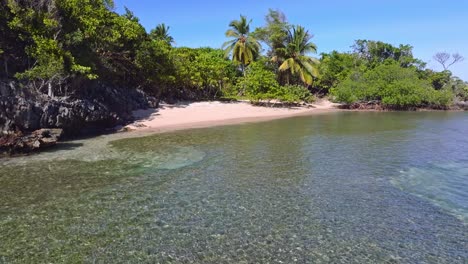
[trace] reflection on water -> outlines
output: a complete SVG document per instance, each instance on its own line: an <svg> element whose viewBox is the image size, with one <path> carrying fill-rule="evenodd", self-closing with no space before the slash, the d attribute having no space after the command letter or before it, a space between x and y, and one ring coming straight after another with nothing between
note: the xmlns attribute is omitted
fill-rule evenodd
<svg viewBox="0 0 468 264"><path fill-rule="evenodd" d="M336 113L288 119L262 123L192 130L128 139L128 134L118 134L71 142L63 148L33 156L0 160L0 263L35 263L42 262L65 263L378 263L467 263L468 228L466 224L467 186L466 150L468 146L468 116L464 113Z"/></svg>

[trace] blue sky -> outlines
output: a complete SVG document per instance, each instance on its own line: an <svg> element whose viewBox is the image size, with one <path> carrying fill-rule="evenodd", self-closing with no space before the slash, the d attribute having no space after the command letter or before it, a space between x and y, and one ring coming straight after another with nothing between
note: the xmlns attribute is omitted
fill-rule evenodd
<svg viewBox="0 0 468 264"><path fill-rule="evenodd" d="M252 19L252 29L264 25L264 18L269 8L283 10L291 24L302 24L314 35L313 41L317 44L319 53L335 50L348 52L355 39L379 40L393 44L409 44L413 46L414 55L428 63L428 67L437 70L442 68L431 58L437 51L458 52L467 59L451 67L452 72L468 82L468 0L462 0L404 0L364 0L346 1L330 0L326 1L288 0L252 0L222 1L206 0L190 1L174 0L170 1L132 0L115 0L117 12L122 13L125 5L134 12L148 31L161 22L170 26L170 32L176 42L176 46L198 47L205 46L219 48L226 39L224 35L230 21L239 18L240 13Z"/></svg>

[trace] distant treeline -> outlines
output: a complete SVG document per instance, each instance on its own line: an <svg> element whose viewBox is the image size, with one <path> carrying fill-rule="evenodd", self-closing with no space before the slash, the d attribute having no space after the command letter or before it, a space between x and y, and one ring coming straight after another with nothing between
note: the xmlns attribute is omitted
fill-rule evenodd
<svg viewBox="0 0 468 264"><path fill-rule="evenodd" d="M175 47L167 25L161 23L148 33L129 9L122 15L115 13L112 0L0 0L0 77L4 79L15 79L51 97L68 95L94 82L129 88L140 88L154 95L167 100L191 99L198 100L219 98L276 99L289 102L310 101L314 99L313 94L326 95L339 102L350 103L376 101L389 108L428 107L445 108L457 101L466 101L468 97L468 85L448 71L451 57L443 57L445 71L438 72L428 69L423 61L413 57L411 45L394 46L380 41L356 40L350 52L343 53L335 51L314 57L318 47L311 41L313 35L302 26L289 24L284 14L279 11L270 10L266 17L264 26L251 30L249 20L243 16L229 23L226 33L227 41L220 49Z"/></svg>

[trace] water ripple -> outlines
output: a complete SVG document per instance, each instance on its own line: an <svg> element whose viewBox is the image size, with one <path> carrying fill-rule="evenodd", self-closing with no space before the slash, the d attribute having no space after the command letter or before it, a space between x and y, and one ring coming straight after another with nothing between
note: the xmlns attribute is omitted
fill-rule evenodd
<svg viewBox="0 0 468 264"><path fill-rule="evenodd" d="M464 221L468 223L468 162L437 164L430 164L425 167L413 167L401 172L399 176L392 179L392 183L404 190L429 200L435 204L451 212Z"/></svg>

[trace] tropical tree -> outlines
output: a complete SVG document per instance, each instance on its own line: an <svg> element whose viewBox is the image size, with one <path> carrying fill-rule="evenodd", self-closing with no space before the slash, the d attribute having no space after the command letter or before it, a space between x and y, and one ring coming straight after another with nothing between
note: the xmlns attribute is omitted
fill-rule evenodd
<svg viewBox="0 0 468 264"><path fill-rule="evenodd" d="M182 96L190 96L195 95L205 99L210 98L210 99L223 94L230 88L232 83L236 78L238 72L233 62L224 56L224 51L220 49L204 48L192 48L182 47L182 48L173 48L172 55L176 70L175 81L173 82L174 94L181 94L183 99L195 99L188 97L186 98Z"/></svg>
<svg viewBox="0 0 468 264"><path fill-rule="evenodd" d="M150 34L149 34L152 39L157 40L162 40L170 44L174 43L174 41L173 37L169 35L169 31L170 27L165 25L164 23L160 23L162 24L158 24L153 30L151 30Z"/></svg>
<svg viewBox="0 0 468 264"><path fill-rule="evenodd" d="M317 65L320 63L317 59L307 56L308 53L317 53L317 46L309 40L313 37L303 27L298 25L293 27L289 32L286 42L286 52L284 61L279 68L280 71L289 71L292 76L298 76L304 84L308 85L312 84L313 78L318 76L318 72ZM289 84L289 77L287 77L286 83Z"/></svg>
<svg viewBox="0 0 468 264"><path fill-rule="evenodd" d="M254 32L254 36L259 40L267 45L270 48L267 52L267 56L271 58L276 56L280 58L284 57L285 49L285 45L288 35L288 31L291 27L287 21L285 14L278 10L270 9L268 13L265 18L266 25L263 27L256 28ZM279 59L278 62L281 62Z"/></svg>
<svg viewBox="0 0 468 264"><path fill-rule="evenodd" d="M329 90L337 85L347 78L347 77L360 67L360 65L364 64L364 60L359 58L356 54L352 53L341 53L337 51L333 51L329 53L322 53L321 55L319 67L320 76L319 77L314 84L314 88L317 92L324 93L328 93Z"/></svg>
<svg viewBox="0 0 468 264"><path fill-rule="evenodd" d="M381 41L365 40L359 39L361 40L356 40L353 46L353 53L357 55L361 59L367 62L367 66L371 68L378 66L388 60L393 60L399 62L402 67L414 67L418 69L422 69L426 66L424 62L418 59L414 58L412 50L414 48L410 45L405 45L401 44L397 46L387 43Z"/></svg>
<svg viewBox="0 0 468 264"><path fill-rule="evenodd" d="M235 20L231 21L229 25L230 29L226 31L225 35L234 39L228 41L223 44L223 48L225 52L226 57L232 55L232 59L234 62L239 64L245 77L245 67L255 60L261 50L261 46L259 42L253 36L250 31L250 27L251 19L249 22L246 17L241 15L239 20Z"/></svg>

